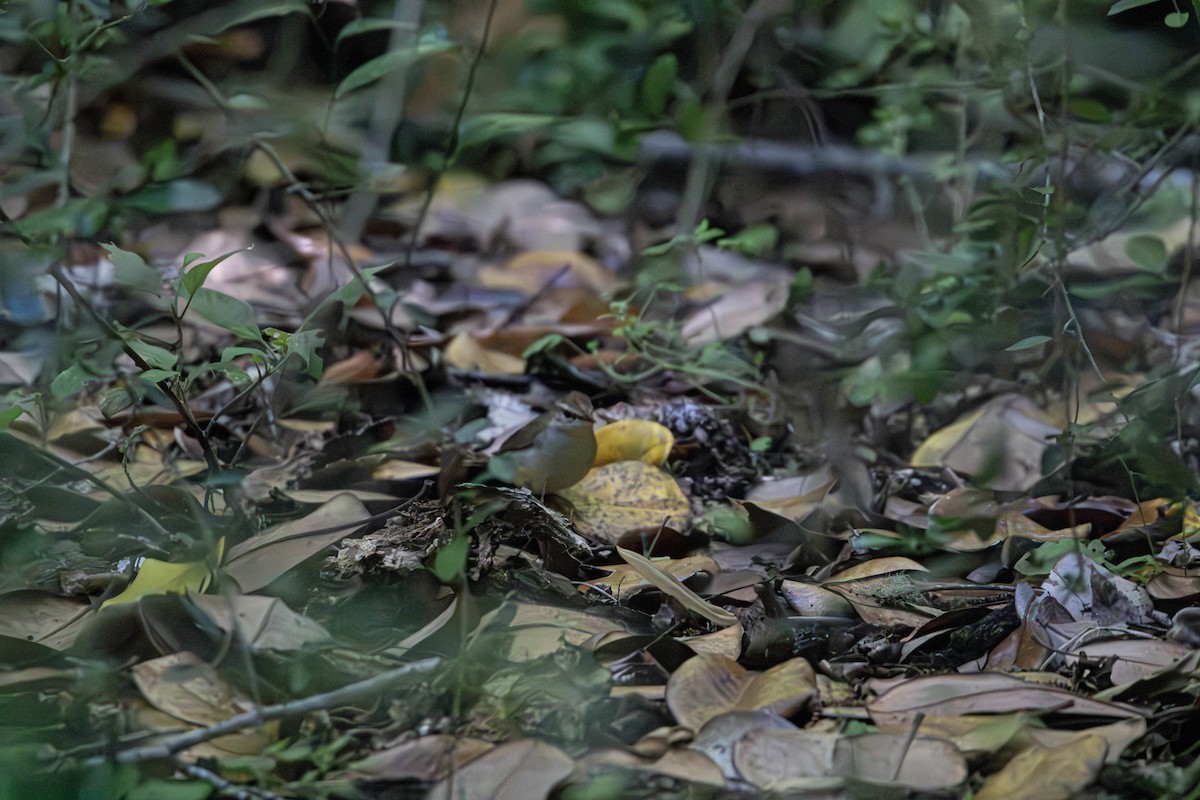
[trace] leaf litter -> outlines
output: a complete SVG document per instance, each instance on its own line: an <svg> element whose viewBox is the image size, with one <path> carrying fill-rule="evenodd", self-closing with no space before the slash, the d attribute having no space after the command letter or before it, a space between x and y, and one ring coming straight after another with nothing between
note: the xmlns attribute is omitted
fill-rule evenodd
<svg viewBox="0 0 1200 800"><path fill-rule="evenodd" d="M239 180L291 187L281 205L230 209L221 231L169 230L80 249L61 274L77 296L36 298L65 318L104 320L76 363L49 377L37 351L0 352L0 383L19 388L0 412L0 523L7 537L0 572L0 700L11 728L0 757L70 786L89 770L142 764L149 774L191 776L242 796L387 796L398 787L426 797L506 798L718 795L1065 797L1119 795L1126 772L1145 777L1139 797L1180 785L1189 775L1156 776L1148 763L1190 752L1196 694L1200 534L1187 441L1113 420L1171 386L1167 377L1132 391L1115 374L1085 402L1033 384L1028 359L1055 339L1036 333L1000 348L1003 370L926 392L923 376L891 347L906 327L959 331L945 308L908 308L872 287L849 287L702 245L695 250L717 267L702 284L669 300L633 290L620 272L635 250L633 231L526 178L493 184L450 172L429 198L434 214L417 230L410 197L387 201L361 243L338 244L286 172L303 164L258 145ZM1130 248L1152 262L1157 249L1121 231L1069 253L1066 264L1108 280L1128 272ZM178 210L203 211L212 187L188 181L165 191ZM367 62L338 86L340 97L383 77L386 62ZM1150 493L1118 494L1133 457ZM1186 333L1167 321L1144 332L1175 343ZM1163 229L1171 250L1187 245L1188 224ZM415 244L402 271L395 226ZM1195 314L1195 298L1182 292L1179 322ZM41 381L56 403L24 390Z"/></svg>

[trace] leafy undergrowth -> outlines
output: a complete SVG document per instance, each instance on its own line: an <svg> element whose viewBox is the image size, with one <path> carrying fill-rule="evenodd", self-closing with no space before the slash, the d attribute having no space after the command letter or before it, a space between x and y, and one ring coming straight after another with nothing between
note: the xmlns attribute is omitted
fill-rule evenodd
<svg viewBox="0 0 1200 800"><path fill-rule="evenodd" d="M99 4L62 4L55 19L0 20L6 57L24 71L12 103L59 120L58 141L4 142L23 157L2 200L0 367L0 595L0 795L18 797L158 798L403 797L585 800L649 797L1197 797L1200 528L1195 348L1200 297L1191 287L1197 179L1183 168L1187 127L1165 77L1151 109L1130 98L1125 128L1100 126L1101 101L1037 86L1029 20L1019 8L996 11L993 30L953 3L937 14L851 3L830 17L822 100L853 84L901 85L942 57L963 73L936 73L940 96L994 80L973 44L994 35L1000 87L1019 75L1024 133L994 109L968 138L965 108L889 94L855 133L866 149L795 148L787 158L829 156L821 191L771 173L771 141L723 153L743 166L718 182L731 229L652 218L655 203L679 204L716 174L680 181L668 152L717 138L727 96L700 105L671 48L700 23L669 4L606 3L619 42L640 31L643 53L621 51L580 8L501 20L533 37L528 53L498 51L479 79L503 84L518 60L532 108L572 73L562 109L475 115L438 151L393 119L396 147L422 152L424 175L369 164L376 83L418 60L462 69L444 35L390 43L382 55L336 52L350 64L337 84L282 81L296 62L263 52L312 17L325 45L413 26L294 3L231 3L212 18L177 6L118 18ZM936 113L960 114L956 148L926 161L900 147ZM757 41L803 53L814 17L770 27ZM747 47L772 4L757 2L726 37ZM1120 209L1079 189L1116 171ZM890 187L938 200L897 212ZM176 60L147 67L136 33ZM1013 140L1017 162L997 155L989 124ZM676 123L694 139L656 138L639 132ZM1063 154L1042 105L1061 104ZM638 92L622 91L621 70L638 56ZM451 5L450 23L477 23L471 4ZM486 179L521 161L534 178ZM1062 91L1082 91L1056 60Z"/></svg>

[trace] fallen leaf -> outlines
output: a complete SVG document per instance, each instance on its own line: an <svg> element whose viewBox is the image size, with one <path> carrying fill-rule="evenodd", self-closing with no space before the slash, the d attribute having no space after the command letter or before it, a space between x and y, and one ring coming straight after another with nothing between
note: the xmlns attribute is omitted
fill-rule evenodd
<svg viewBox="0 0 1200 800"><path fill-rule="evenodd" d="M1018 754L997 772L989 776L975 796L976 800L1068 800L1077 796L1095 780L1105 760L1108 745L1101 736L1081 735L1077 740L1053 748L1033 747Z"/></svg>
<svg viewBox="0 0 1200 800"><path fill-rule="evenodd" d="M723 294L716 302L692 314L683 324L681 331L683 337L691 346L700 346L740 336L751 328L767 323L785 309L789 292L787 282L755 281Z"/></svg>
<svg viewBox="0 0 1200 800"><path fill-rule="evenodd" d="M680 528L686 525L691 513L690 502L670 475L658 468L638 461L624 461L594 468L580 482L559 492L559 496L571 503L575 510L574 521L580 533L608 542L614 542L628 530L648 528L669 523Z"/></svg>
<svg viewBox="0 0 1200 800"><path fill-rule="evenodd" d="M213 667L187 651L164 656L137 664L131 670L134 682L148 703L163 714L197 727L206 727L253 709L251 701L239 694L217 674ZM256 730L248 730L216 738L206 744L228 754L250 755L260 753L273 736L279 723L268 723Z"/></svg>
<svg viewBox="0 0 1200 800"><path fill-rule="evenodd" d="M624 461L638 461L655 466L663 466L674 446L674 437L670 430L659 423L649 420L629 419L615 421L600 428L595 434L597 447L593 465L598 466Z"/></svg>
<svg viewBox="0 0 1200 800"><path fill-rule="evenodd" d="M688 660L673 673L667 684L667 704L679 724L697 731L710 719L731 711L768 711L785 717L805 706L816 694L816 676L810 664L802 658L793 658L760 673L748 671L733 660L724 656L703 654Z"/></svg>
<svg viewBox="0 0 1200 800"><path fill-rule="evenodd" d="M1013 394L1006 394L992 400L946 427L935 432L916 449L910 463L915 467L949 468L984 481L993 489L1008 491L1025 491L1040 479L1042 455L1061 430L1050 418L1027 398Z"/></svg>
<svg viewBox="0 0 1200 800"><path fill-rule="evenodd" d="M582 592L597 591L621 601L628 600L634 593L656 586L641 575L635 566L627 564L607 565L596 567L609 572L606 576L585 581L579 584L578 590ZM703 572L715 574L720 570L715 561L707 556L697 555L679 559L657 559L650 561L658 569L669 574L681 581Z"/></svg>
<svg viewBox="0 0 1200 800"><path fill-rule="evenodd" d="M136 602L144 596L171 592L181 594L189 592L203 592L212 580L215 564L219 563L224 547L224 538L220 538L213 558L189 562L173 563L145 557L133 580L125 590L103 603L100 608Z"/></svg>
<svg viewBox="0 0 1200 800"><path fill-rule="evenodd" d="M323 549L349 535L370 515L360 500L348 493L339 493L312 513L300 519L285 523L248 539L231 548L223 568L226 575L236 581L242 592L247 593L258 590Z"/></svg>
<svg viewBox="0 0 1200 800"><path fill-rule="evenodd" d="M673 575L657 567L654 562L640 554L618 547L618 553L641 577L676 601L687 610L717 625L725 627L738 623L737 616L704 600L683 584Z"/></svg>
<svg viewBox="0 0 1200 800"><path fill-rule="evenodd" d="M433 787L426 796L430 800L538 800L547 797L557 784L570 775L574 768L574 762L567 754L553 746L534 739L518 739L498 746L467 762Z"/></svg>

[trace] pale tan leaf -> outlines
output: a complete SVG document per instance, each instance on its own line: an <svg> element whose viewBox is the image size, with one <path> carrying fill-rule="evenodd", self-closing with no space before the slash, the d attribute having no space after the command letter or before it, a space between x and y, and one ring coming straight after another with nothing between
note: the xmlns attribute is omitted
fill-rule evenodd
<svg viewBox="0 0 1200 800"><path fill-rule="evenodd" d="M426 796L430 800L541 800L547 797L557 784L571 774L574 768L574 760L557 748L535 739L518 739L498 746L469 761L433 787Z"/></svg>
<svg viewBox="0 0 1200 800"><path fill-rule="evenodd" d="M708 620L714 624L724 627L736 624L739 620L735 615L704 600L683 584L673 575L656 566L654 562L638 553L617 547L618 553L641 577L679 603L683 608Z"/></svg>
<svg viewBox="0 0 1200 800"><path fill-rule="evenodd" d="M626 600L638 592L656 586L639 573L638 569L628 563L596 567L609 572L605 576L581 582L578 587L580 592L596 591L619 600ZM696 555L679 559L659 558L651 561L658 569L669 574L682 581L701 573L715 574L720 571L715 561L708 556Z"/></svg>
<svg viewBox="0 0 1200 800"><path fill-rule="evenodd" d="M1125 719L1141 716L1137 709L1119 704L1097 701L1057 687L1033 684L1012 676L996 673L981 673L972 675L933 675L914 678L898 684L866 706L876 725L893 729L910 727L918 714L940 716L1028 711L1052 712L1065 715L1110 719Z"/></svg>
<svg viewBox="0 0 1200 800"><path fill-rule="evenodd" d="M681 332L685 340L692 346L700 346L740 336L751 328L767 323L784 310L788 296L788 284L784 282L755 281L724 294L715 302L691 315L684 323Z"/></svg>
<svg viewBox="0 0 1200 800"><path fill-rule="evenodd" d="M937 739L914 738L904 735L892 735L879 733L852 737L839 737L835 746L834 769L839 776L891 786L900 785L918 791L930 792L950 789L963 783L968 777L967 765L962 755L951 743Z"/></svg>

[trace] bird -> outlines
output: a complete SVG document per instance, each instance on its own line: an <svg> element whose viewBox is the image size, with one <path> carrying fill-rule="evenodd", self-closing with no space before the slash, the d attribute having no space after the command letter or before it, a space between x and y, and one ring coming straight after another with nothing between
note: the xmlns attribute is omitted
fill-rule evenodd
<svg viewBox="0 0 1200 800"><path fill-rule="evenodd" d="M553 494L579 482L592 467L597 447L593 429L592 405L587 396L579 392L570 392L552 408L519 428L504 440L489 463L489 472L498 479L513 485L527 488L536 495Z"/></svg>

